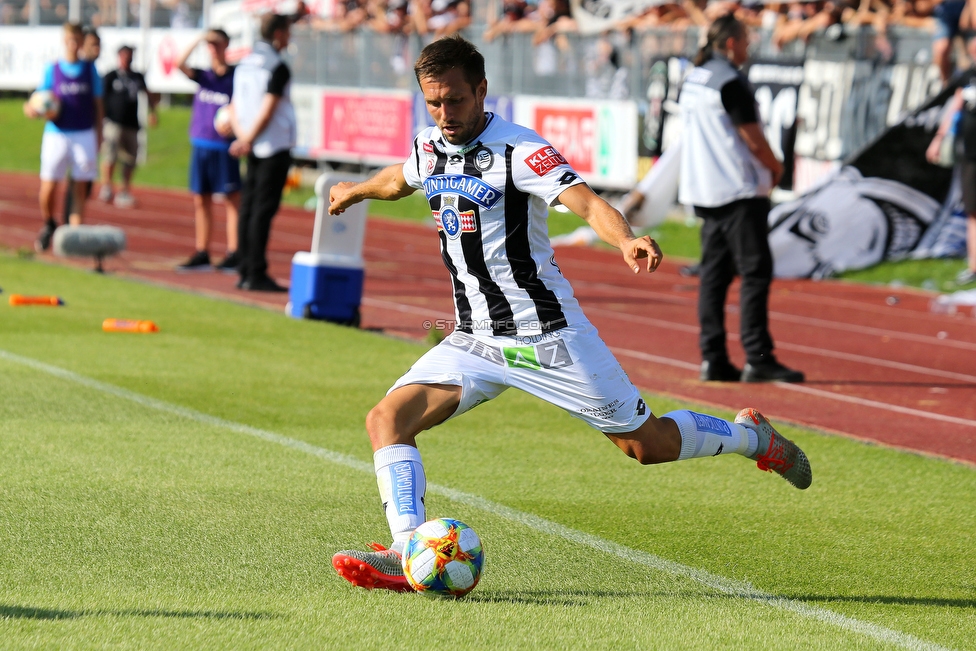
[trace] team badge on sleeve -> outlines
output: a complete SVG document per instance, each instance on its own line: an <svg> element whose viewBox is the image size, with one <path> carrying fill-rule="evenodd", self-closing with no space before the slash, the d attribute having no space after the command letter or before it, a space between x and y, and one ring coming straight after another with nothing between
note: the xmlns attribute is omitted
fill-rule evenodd
<svg viewBox="0 0 976 651"><path fill-rule="evenodd" d="M556 149L551 146L547 146L539 149L535 152L525 159L525 163L540 177L544 176L553 169L559 166L567 164L566 160Z"/></svg>

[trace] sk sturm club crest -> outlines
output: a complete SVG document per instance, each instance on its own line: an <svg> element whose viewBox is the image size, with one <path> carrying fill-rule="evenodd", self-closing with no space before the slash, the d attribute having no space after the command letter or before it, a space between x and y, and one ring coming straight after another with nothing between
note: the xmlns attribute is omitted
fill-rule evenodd
<svg viewBox="0 0 976 651"><path fill-rule="evenodd" d="M460 212L456 207L457 195L443 195L441 210L432 212L438 229L444 231L449 239L456 239L464 232L476 232L476 223L474 211Z"/></svg>

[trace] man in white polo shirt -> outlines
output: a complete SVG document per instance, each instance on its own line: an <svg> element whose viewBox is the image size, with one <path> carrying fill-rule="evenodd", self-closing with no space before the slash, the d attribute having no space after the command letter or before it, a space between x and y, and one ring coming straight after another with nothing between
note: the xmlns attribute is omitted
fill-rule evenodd
<svg viewBox="0 0 976 651"><path fill-rule="evenodd" d="M231 106L233 130L237 138L231 145L230 154L247 158L247 172L242 186L239 216L239 248L241 255L239 288L250 291L281 292L288 291L268 275L266 252L272 220L280 206L281 197L291 162L290 150L296 144L296 117L290 98L291 72L279 53L288 46L293 16L267 14L261 22L261 39L236 68Z"/></svg>

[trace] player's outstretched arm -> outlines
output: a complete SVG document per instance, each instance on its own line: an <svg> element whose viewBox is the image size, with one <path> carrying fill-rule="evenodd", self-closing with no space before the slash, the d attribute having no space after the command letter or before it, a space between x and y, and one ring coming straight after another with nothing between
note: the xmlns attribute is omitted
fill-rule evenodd
<svg viewBox="0 0 976 651"><path fill-rule="evenodd" d="M330 214L340 214L349 207L366 199L395 200L408 196L414 192L414 188L408 185L402 171L402 165L393 165L383 169L371 178L359 183L349 182L341 182L333 185L330 191Z"/></svg>
<svg viewBox="0 0 976 651"><path fill-rule="evenodd" d="M585 184L578 184L562 192L559 197L559 201L570 210L584 219L603 241L620 249L627 265L637 274L640 270L638 259L647 258L646 270L653 273L663 259L663 254L655 241L648 236L636 237L624 217L604 200L597 195Z"/></svg>

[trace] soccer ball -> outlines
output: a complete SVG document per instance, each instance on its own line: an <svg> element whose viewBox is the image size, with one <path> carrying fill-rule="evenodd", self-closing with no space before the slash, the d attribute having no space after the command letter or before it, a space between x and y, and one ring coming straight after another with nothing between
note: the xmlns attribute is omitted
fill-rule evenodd
<svg viewBox="0 0 976 651"><path fill-rule="evenodd" d="M226 105L219 107L215 114L213 124L216 131L222 135L230 128L230 116L228 107Z"/></svg>
<svg viewBox="0 0 976 651"><path fill-rule="evenodd" d="M37 113L40 117L52 120L56 118L60 111L60 102L56 95L52 92L47 90L39 90L31 94L28 103L32 110Z"/></svg>
<svg viewBox="0 0 976 651"><path fill-rule="evenodd" d="M417 591L427 595L460 597L471 591L479 582L484 562L484 554L480 538L473 529L460 521L448 518L442 518L428 521L417 528L407 542L402 556L404 573L409 584Z"/></svg>

